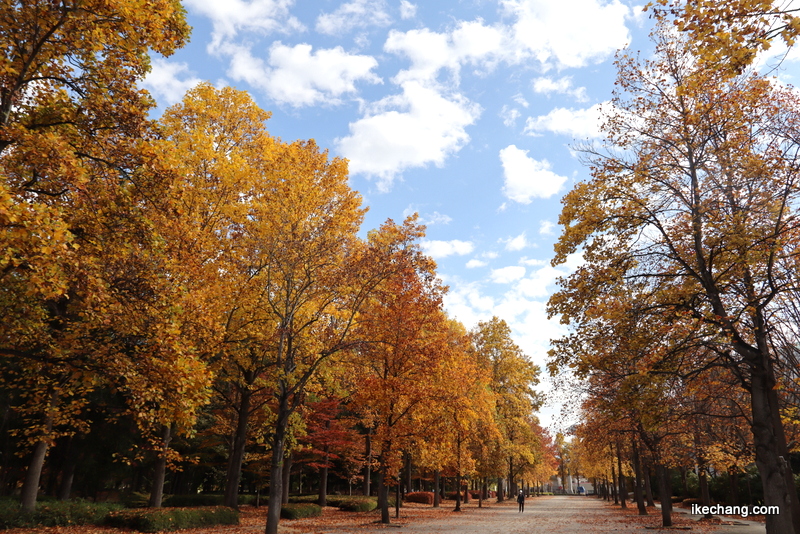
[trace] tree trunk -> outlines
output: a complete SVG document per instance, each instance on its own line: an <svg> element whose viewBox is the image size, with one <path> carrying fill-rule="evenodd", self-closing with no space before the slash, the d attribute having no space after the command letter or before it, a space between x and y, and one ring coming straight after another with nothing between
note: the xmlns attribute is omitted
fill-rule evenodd
<svg viewBox="0 0 800 534"><path fill-rule="evenodd" d="M635 476L634 485L634 494L638 509L639 515L647 515L647 510L644 501L642 487L642 474L640 461L636 439L632 437L631 441L634 464L634 472Z"/></svg>
<svg viewBox="0 0 800 534"><path fill-rule="evenodd" d="M627 497L626 478L623 473L622 469L621 460L621 452L619 442L617 444L617 457L618 475L620 503L621 508L628 508L626 503Z"/></svg>
<svg viewBox="0 0 800 534"><path fill-rule="evenodd" d="M320 476L318 500L318 506L325 507L327 503L327 490L328 474L329 470L328 465L329 445L324 446L324 455L325 463L320 472ZM330 421L328 421L326 426L330 427Z"/></svg>
<svg viewBox="0 0 800 534"><path fill-rule="evenodd" d="M460 476L457 476L454 481L455 497L456 503L454 511L461 512L461 503L460 480Z"/></svg>
<svg viewBox="0 0 800 534"><path fill-rule="evenodd" d="M611 461L612 486L612 494L614 501L615 505L619 504L617 489L617 479L614 462L614 452L613 445L610 445L612 454Z"/></svg>
<svg viewBox="0 0 800 534"><path fill-rule="evenodd" d="M672 527L672 522L671 518L672 506L669 473L668 469L660 463L656 463L656 472L658 480L658 491L662 514L662 523L663 527Z"/></svg>
<svg viewBox="0 0 800 534"><path fill-rule="evenodd" d="M293 452L291 452L285 456L282 471L282 485L281 492L282 496L281 500L281 504L287 504L288 502L291 486L291 472L293 460Z"/></svg>
<svg viewBox="0 0 800 534"><path fill-rule="evenodd" d="M35 511L36 502L38 494L40 480L42 471L49 446L48 439L53 426L53 416L51 412L51 408L57 400L58 396L56 393L52 393L44 418L45 428L43 439L34 446L33 453L29 464L21 491L21 501L22 511L31 512Z"/></svg>
<svg viewBox="0 0 800 534"><path fill-rule="evenodd" d="M645 494L647 501L647 506L651 507L655 507L655 504L653 496L651 481L651 469L648 463L645 470Z"/></svg>
<svg viewBox="0 0 800 534"><path fill-rule="evenodd" d="M404 454L405 458L405 474L406 476L404 490L405 488L405 493L409 493L413 491L412 486L412 460L410 452L406 451Z"/></svg>
<svg viewBox="0 0 800 534"><path fill-rule="evenodd" d="M791 475L786 457L778 455L779 447L771 412L768 380L763 369L753 369L751 377L751 394L752 430L756 452L755 457L763 487L765 506L779 506L779 514L766 514L766 534L782 534L795 532L792 510L792 500L787 482L787 470ZM796 492L792 486L791 491Z"/></svg>
<svg viewBox="0 0 800 534"><path fill-rule="evenodd" d="M440 472L438 469L434 471L434 488L433 507L440 507Z"/></svg>
<svg viewBox="0 0 800 534"><path fill-rule="evenodd" d="M371 428L368 428L365 440L365 470L363 486L363 493L365 496L369 496L371 491L370 485L371 481L371 460L372 456L371 441Z"/></svg>
<svg viewBox="0 0 800 534"><path fill-rule="evenodd" d="M155 466L154 471L153 483L149 500L148 506L152 508L160 508L162 503L167 461L166 455L172 436L172 428L168 425L162 426L162 452L158 455Z"/></svg>
<svg viewBox="0 0 800 534"><path fill-rule="evenodd" d="M497 501L498 503L503 502L504 498L503 493L503 479L502 477L498 477L497 482Z"/></svg>
<svg viewBox="0 0 800 534"><path fill-rule="evenodd" d="M75 444L77 438L73 436L68 439L66 448L65 459L62 468L61 479L58 490L58 499L62 501L69 500L71 493L71 489L78 460L78 455Z"/></svg>
<svg viewBox="0 0 800 534"><path fill-rule="evenodd" d="M231 508L238 509L238 497L239 485L241 478L241 470L246 446L252 393L246 386L240 389L241 397L237 415L238 415L237 425L229 457L224 498L224 505Z"/></svg>
<svg viewBox="0 0 800 534"><path fill-rule="evenodd" d="M388 494L387 473L386 475L387 467L382 457L381 459L378 477L378 505L381 511L381 524L390 524L390 520L388 506Z"/></svg>
<svg viewBox="0 0 800 534"><path fill-rule="evenodd" d="M704 460L698 469L698 476L700 496L702 506L710 506L711 502L709 490L707 469L704 467L705 462ZM713 514L708 513L704 514L704 518L711 518Z"/></svg>
<svg viewBox="0 0 800 534"><path fill-rule="evenodd" d="M286 435L290 413L291 413L286 392L286 385L282 383L277 410L277 417L272 438L272 456L270 470L270 484L266 527L265 534L278 534L278 526L280 518L283 483L283 472Z"/></svg>
<svg viewBox="0 0 800 534"><path fill-rule="evenodd" d="M739 506L738 476L738 470L734 465L729 471L729 479L730 501L731 505L735 506Z"/></svg>

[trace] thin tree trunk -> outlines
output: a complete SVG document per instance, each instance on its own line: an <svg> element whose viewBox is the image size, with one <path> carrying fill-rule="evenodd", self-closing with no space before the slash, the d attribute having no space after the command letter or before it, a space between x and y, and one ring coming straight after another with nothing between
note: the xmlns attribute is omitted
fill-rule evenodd
<svg viewBox="0 0 800 534"><path fill-rule="evenodd" d="M372 429L369 428L365 437L365 470L363 486L363 493L365 496L369 496L371 491L370 487L371 479L371 461L372 457L371 436Z"/></svg>
<svg viewBox="0 0 800 534"><path fill-rule="evenodd" d="M41 475L48 449L49 448L48 435L52 430L53 424L53 417L51 408L57 400L58 396L56 393L52 393L44 416L45 428L43 439L35 444L32 455L26 474L21 491L21 502L22 510L28 512L33 512L35 509Z"/></svg>
<svg viewBox="0 0 800 534"><path fill-rule="evenodd" d="M627 497L626 478L623 473L622 469L621 460L621 452L619 442L617 444L617 457L618 475L620 503L621 508L627 508L627 502L626 504Z"/></svg>
<svg viewBox="0 0 800 534"><path fill-rule="evenodd" d="M631 441L634 464L634 472L635 476L634 485L634 494L638 509L639 515L647 515L647 510L644 501L642 486L642 474L640 461L636 439L632 437Z"/></svg>
<svg viewBox="0 0 800 534"><path fill-rule="evenodd" d="M324 446L324 457L325 463L320 472L320 478L318 500L318 506L325 507L327 503L327 491L328 473L329 469L328 467L329 445ZM328 428L330 425L330 421L327 422Z"/></svg>
<svg viewBox="0 0 800 534"><path fill-rule="evenodd" d="M168 425L162 426L162 452L158 455L155 466L154 471L153 485L151 491L148 506L152 508L160 508L162 505L167 460L166 455L172 436L172 428Z"/></svg>
<svg viewBox="0 0 800 534"><path fill-rule="evenodd" d="M711 504L707 474L707 472L704 466L705 462L702 458L701 460L701 464L698 469L699 490L700 492L701 504L705 507ZM704 514L704 518L711 518L713 514L708 513Z"/></svg>
<svg viewBox="0 0 800 534"><path fill-rule="evenodd" d="M282 496L281 500L281 504L287 504L288 502L291 486L291 472L293 460L293 452L289 452L289 454L285 455L282 471L282 485L281 492Z"/></svg>
<svg viewBox="0 0 800 534"><path fill-rule="evenodd" d="M238 509L238 499L239 485L241 478L241 472L247 439L250 408L252 393L246 386L240 389L241 397L237 413L238 419L229 459L224 498L224 505L231 508Z"/></svg>
<svg viewBox="0 0 800 534"><path fill-rule="evenodd" d="M653 496L651 481L651 471L649 463L645 470L645 493L647 501L647 506L651 507L655 507L655 504Z"/></svg>
<svg viewBox="0 0 800 534"><path fill-rule="evenodd" d="M440 472L438 469L434 471L434 488L433 507L440 507Z"/></svg>
<svg viewBox="0 0 800 534"><path fill-rule="evenodd" d="M64 463L62 467L61 479L58 490L58 499L62 501L69 500L71 493L71 489L78 460L78 455L75 444L77 438L73 436L68 439L66 450L66 454Z"/></svg>
<svg viewBox="0 0 800 534"><path fill-rule="evenodd" d="M614 462L614 450L613 445L610 445L612 455L611 458L612 487L612 493L614 500L615 505L619 504L617 489L617 479Z"/></svg>
<svg viewBox="0 0 800 534"><path fill-rule="evenodd" d="M671 517L672 507L669 473L665 466L657 462L656 467L656 471L658 482L658 487L659 499L661 504L662 518L662 523L663 527L672 527L672 521Z"/></svg>
<svg viewBox="0 0 800 534"><path fill-rule="evenodd" d="M285 384L281 384L281 393L278 399L277 417L271 442L272 456L270 470L270 484L266 527L265 534L278 534L278 527L280 516L283 493L283 472L286 435L290 413Z"/></svg>

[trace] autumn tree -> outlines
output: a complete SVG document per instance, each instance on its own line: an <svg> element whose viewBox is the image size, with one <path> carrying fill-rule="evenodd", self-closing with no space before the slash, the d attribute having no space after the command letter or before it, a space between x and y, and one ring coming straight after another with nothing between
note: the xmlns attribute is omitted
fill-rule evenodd
<svg viewBox="0 0 800 534"><path fill-rule="evenodd" d="M754 74L731 77L696 61L691 43L660 28L656 32L656 59L643 62L624 54L618 61L618 88L604 128L609 150L586 148L593 178L576 186L565 198L560 222L566 227L557 245L555 264L565 261L566 255L582 248L586 264L564 283L576 291L581 283L580 298L554 310L568 320L593 303L609 280L621 277L641 282L658 303L664 317L693 322L705 332L705 344L714 358L723 359L750 395L756 456L767 505L781 506L781 514L767 517L768 532L793 532L796 496L790 471L782 460L788 453L776 386L775 359L768 335L775 298L794 287L793 249L797 239L795 210L798 103L795 95Z"/></svg>
<svg viewBox="0 0 800 534"><path fill-rule="evenodd" d="M478 323L471 332L472 340L478 364L490 374L490 388L495 397L496 414L495 419L502 435L502 439L494 445L493 457L497 463L493 472L498 478L498 500L503 500L502 478L505 477L512 492L516 490L515 479L521 465L534 459L535 438L531 429L530 418L541 403L541 397L533 388L538 382L539 368L533 364L517 345L513 342L510 329L504 320L494 317L490 321Z"/></svg>
<svg viewBox="0 0 800 534"><path fill-rule="evenodd" d="M147 307L148 288L133 289L137 266L147 264L146 253L136 254L153 244L138 207L156 185L143 169L149 158L142 140L148 133L151 99L135 86L148 70L150 50L167 55L184 42L188 32L179 3L167 0L143 7L125 2L97 3L5 3L0 15L0 37L3 51L0 61L0 212L1 243L0 268L4 322L0 328L0 349L6 366L22 381L8 385L26 391L25 413L40 413L26 430L33 452L22 494L23 508L33 509L43 461L58 428L67 433L86 393L111 377L123 376L126 371L116 365L144 350L132 343L134 325L120 325L120 333L113 337L109 323L133 319L129 314L115 315L132 301Z"/></svg>

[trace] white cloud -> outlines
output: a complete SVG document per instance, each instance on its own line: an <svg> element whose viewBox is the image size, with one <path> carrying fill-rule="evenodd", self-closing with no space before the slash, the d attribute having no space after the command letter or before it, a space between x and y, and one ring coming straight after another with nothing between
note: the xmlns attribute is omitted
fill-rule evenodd
<svg viewBox="0 0 800 534"><path fill-rule="evenodd" d="M546 77L540 77L533 80L533 88L536 93L548 95L552 93L565 94L572 96L579 102L587 102L586 87L581 87L576 88L572 86L572 77L564 77L557 79Z"/></svg>
<svg viewBox="0 0 800 534"><path fill-rule="evenodd" d="M420 244L424 252L435 259L447 257L453 255L464 255L473 252L474 246L472 242L457 240L446 241L436 240L423 240Z"/></svg>
<svg viewBox="0 0 800 534"><path fill-rule="evenodd" d="M510 145L500 151L500 157L504 171L504 182L503 193L509 199L520 203L527 204L531 202L533 198L548 198L557 193L568 178L556 174L551 171L549 162L545 160L538 161L527 156L527 151L521 150L514 145Z"/></svg>
<svg viewBox="0 0 800 534"><path fill-rule="evenodd" d="M340 47L313 51L310 44L287 46L276 40L270 48L267 61L253 55L250 49L242 45L223 44L220 49L232 59L227 74L235 80L244 81L253 87L263 90L267 95L279 104L288 104L296 107L320 104L340 104L342 96L357 93L355 82L383 83L372 71L378 64L372 56L348 54Z"/></svg>
<svg viewBox="0 0 800 534"><path fill-rule="evenodd" d="M466 268L470 269L475 268L483 267L487 265L488 263L484 261L476 259L471 259L473 260L469 260L466 264Z"/></svg>
<svg viewBox="0 0 800 534"><path fill-rule="evenodd" d="M516 18L512 30L518 55L531 55L546 65L552 65L560 68L577 68L605 59L630 42L630 35L624 22L633 15L631 9L618 0L605 1L599 0L573 0L569 2L555 2L551 0L505 0L501 2L508 13Z"/></svg>
<svg viewBox="0 0 800 534"><path fill-rule="evenodd" d="M450 216L435 211L431 214L427 214L420 218L420 223L429 226L436 224L448 224L453 221Z"/></svg>
<svg viewBox="0 0 800 534"><path fill-rule="evenodd" d="M426 28L411 30L407 32L391 31L384 46L385 51L406 56L411 62L410 68L399 72L393 80L398 84L411 80L426 82L435 81L441 69L449 69L457 81L461 65L469 63L489 68L505 53L506 40L503 28L486 25L481 19L469 22L461 21L453 31L446 33L434 32Z"/></svg>
<svg viewBox="0 0 800 534"><path fill-rule="evenodd" d="M187 91L202 81L198 78L192 76L186 63L171 62L162 58L154 58L152 62L152 68L142 82L143 86L148 89L161 104L171 105L181 100Z"/></svg>
<svg viewBox="0 0 800 534"><path fill-rule="evenodd" d="M500 112L500 116L503 120L504 125L508 127L514 127L517 119L522 115L516 108L510 108L506 105L504 105Z"/></svg>
<svg viewBox="0 0 800 534"><path fill-rule="evenodd" d="M480 107L459 94L443 95L439 89L428 87L416 82L402 83L403 94L386 97L368 108L366 116L349 125L350 135L335 140L340 153L350 160L350 170L352 174L360 173L380 177L379 187L383 190L388 190L394 177L405 169L413 167L422 167L432 163L437 166L442 166L448 156L459 150L470 140L465 128L474 123L480 115Z"/></svg>
<svg viewBox="0 0 800 534"><path fill-rule="evenodd" d="M490 276L491 280L496 283L509 283L520 279L525 276L526 269L522 266L510 266L492 270Z"/></svg>
<svg viewBox="0 0 800 534"><path fill-rule="evenodd" d="M223 2L216 0L186 0L185 5L192 10L208 17L212 21L213 27L212 41L208 46L209 51L216 52L222 43L231 39L240 31L254 31L266 34L274 32L288 33L305 31L305 27L298 19L290 14L290 9L294 4L294 0L227 0Z"/></svg>
<svg viewBox="0 0 800 534"><path fill-rule="evenodd" d="M506 250L511 251L518 251L523 249L529 246L526 235L526 232L524 232L519 235L515 237L500 241L506 243Z"/></svg>
<svg viewBox="0 0 800 534"><path fill-rule="evenodd" d="M483 257L489 259L495 259L499 257L499 253L492 251L488 252L485 252L480 255Z"/></svg>
<svg viewBox="0 0 800 534"><path fill-rule="evenodd" d="M400 5L400 10L401 18L405 20L414 18L416 14L417 9L417 5L412 3L407 0L401 0Z"/></svg>
<svg viewBox="0 0 800 534"><path fill-rule="evenodd" d="M521 264L531 266L541 266L549 264L548 260L523 258L519 260L520 265Z"/></svg>
<svg viewBox="0 0 800 534"><path fill-rule="evenodd" d="M543 235L553 235L556 224L551 221L547 220L542 220L540 223L539 233Z"/></svg>
<svg viewBox="0 0 800 534"><path fill-rule="evenodd" d="M391 24L391 18L386 11L386 2L382 0L354 0L339 6L334 12L321 14L317 19L315 28L317 32L330 35L340 35L346 33L355 28L365 28L374 26L383 27Z"/></svg>
<svg viewBox="0 0 800 534"><path fill-rule="evenodd" d="M514 101L518 103L520 105L525 108L526 108L530 107L528 101L520 94L518 94L513 97Z"/></svg>
<svg viewBox="0 0 800 534"><path fill-rule="evenodd" d="M575 110L563 108L555 108L546 115L535 117L529 117L526 121L524 133L535 136L542 134L540 132L546 131L562 135L567 135L577 138L598 138L603 136L600 129L605 107L608 102L593 105L589 108Z"/></svg>

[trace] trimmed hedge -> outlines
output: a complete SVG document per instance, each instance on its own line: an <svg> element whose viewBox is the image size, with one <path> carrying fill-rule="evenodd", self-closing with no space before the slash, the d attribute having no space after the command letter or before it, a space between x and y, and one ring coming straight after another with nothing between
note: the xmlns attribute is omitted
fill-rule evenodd
<svg viewBox="0 0 800 534"><path fill-rule="evenodd" d="M224 495L216 494L190 494L186 495L172 495L163 499L163 506L168 507L192 507L215 506L223 506L224 500ZM256 501L256 495L243 494L238 496L238 505L254 505Z"/></svg>
<svg viewBox="0 0 800 534"><path fill-rule="evenodd" d="M123 510L109 513L105 521L106 525L119 528L128 528L143 532L169 531L188 528L222 525L239 525L239 513L235 510L225 507L202 507L204 508L180 509L153 509Z"/></svg>
<svg viewBox="0 0 800 534"><path fill-rule="evenodd" d="M323 509L319 505L311 503L291 503L282 506L281 510L280 517L286 519L300 519L310 517L315 517L321 515Z"/></svg>
<svg viewBox="0 0 800 534"><path fill-rule="evenodd" d="M15 500L2 499L0 503L0 529L35 527L42 526L46 527L55 526L94 525L102 524L105 519L111 512L122 509L122 505L109 503L94 503L80 500L72 501L46 501L38 503L35 512L25 512L21 510L20 503Z"/></svg>
<svg viewBox="0 0 800 534"><path fill-rule="evenodd" d="M427 504L432 505L434 502L434 492L412 492L406 494L404 500L408 502Z"/></svg>
<svg viewBox="0 0 800 534"><path fill-rule="evenodd" d="M352 499L342 501L338 504L338 508L343 511L360 512L369 512L377 508L377 499L371 498L350 498Z"/></svg>

